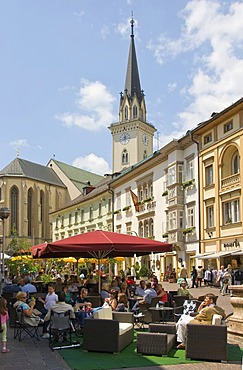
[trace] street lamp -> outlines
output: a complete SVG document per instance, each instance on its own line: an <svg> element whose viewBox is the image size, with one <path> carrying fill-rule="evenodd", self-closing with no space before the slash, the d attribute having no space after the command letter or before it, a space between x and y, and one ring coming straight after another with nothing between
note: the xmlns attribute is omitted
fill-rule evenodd
<svg viewBox="0 0 243 370"><path fill-rule="evenodd" d="M5 280L5 267L4 269L5 263L4 259L5 247L5 221L9 216L11 212L9 211L11 210L6 207L2 207L4 208L0 208L0 218L2 221L2 262L1 269L0 294L2 293L3 288Z"/></svg>

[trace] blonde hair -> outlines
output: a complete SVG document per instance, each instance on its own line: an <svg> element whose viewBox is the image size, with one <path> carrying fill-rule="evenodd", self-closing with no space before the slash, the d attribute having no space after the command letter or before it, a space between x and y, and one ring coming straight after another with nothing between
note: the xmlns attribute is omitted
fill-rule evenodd
<svg viewBox="0 0 243 370"><path fill-rule="evenodd" d="M19 299L27 297L27 293L20 291L16 294L17 301L18 299L19 301Z"/></svg>

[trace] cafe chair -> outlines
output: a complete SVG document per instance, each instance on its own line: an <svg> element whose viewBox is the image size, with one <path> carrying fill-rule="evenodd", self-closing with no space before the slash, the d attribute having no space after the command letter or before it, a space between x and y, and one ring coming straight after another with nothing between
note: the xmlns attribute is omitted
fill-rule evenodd
<svg viewBox="0 0 243 370"><path fill-rule="evenodd" d="M49 347L53 350L75 347L80 346L80 343L72 340L72 335L75 331L70 314L70 310L63 313L58 313L52 310L51 311L50 321L49 328Z"/></svg>
<svg viewBox="0 0 243 370"><path fill-rule="evenodd" d="M41 325L42 325L39 321L36 326L33 326L25 322L25 318L22 307L17 307L15 311L15 316L14 335L14 339L16 339L17 338L20 342L27 337L29 337L35 339L39 341L40 339L38 330Z"/></svg>
<svg viewBox="0 0 243 370"><path fill-rule="evenodd" d="M174 312L174 318L176 322L178 321L180 317L184 314L187 315L191 315L194 313L196 313L199 306L201 302L197 300L191 299L193 300L185 300L182 307L175 307Z"/></svg>

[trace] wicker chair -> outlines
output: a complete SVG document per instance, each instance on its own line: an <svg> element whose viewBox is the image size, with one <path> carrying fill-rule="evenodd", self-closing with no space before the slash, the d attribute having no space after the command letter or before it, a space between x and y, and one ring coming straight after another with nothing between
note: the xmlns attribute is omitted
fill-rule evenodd
<svg viewBox="0 0 243 370"><path fill-rule="evenodd" d="M141 332L137 333L137 353L147 354L152 355L166 356L168 354L175 344L176 338L176 327L174 323L169 324L149 324L149 332Z"/></svg>
<svg viewBox="0 0 243 370"><path fill-rule="evenodd" d="M204 325L190 324L190 322L187 326L186 347L186 358L205 360L223 361L227 361L227 327L225 324L217 325Z"/></svg>
<svg viewBox="0 0 243 370"><path fill-rule="evenodd" d="M154 297L153 299L152 297L151 303L145 303L139 304L139 313L143 313L141 314L145 315L144 322L147 323L151 323L153 320L152 315L150 310L149 312L149 308L151 307L155 307L159 301L160 299L160 297Z"/></svg>

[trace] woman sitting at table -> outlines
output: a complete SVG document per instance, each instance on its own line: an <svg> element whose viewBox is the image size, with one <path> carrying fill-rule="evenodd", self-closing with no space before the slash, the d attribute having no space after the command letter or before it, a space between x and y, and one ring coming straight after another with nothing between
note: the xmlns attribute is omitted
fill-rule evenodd
<svg viewBox="0 0 243 370"><path fill-rule="evenodd" d="M112 309L112 311L115 311L117 306L117 298L118 292L113 289L112 289L109 294L109 298L105 298L104 307L108 304Z"/></svg>
<svg viewBox="0 0 243 370"><path fill-rule="evenodd" d="M180 287L177 292L177 295L184 296L189 296L190 299L194 298L193 297L189 291L186 286L186 281L181 281L180 286Z"/></svg>
<svg viewBox="0 0 243 370"><path fill-rule="evenodd" d="M162 286L162 284L157 284L157 291L156 289L157 295L160 299L159 301L162 302L168 302L168 295L167 293Z"/></svg>
<svg viewBox="0 0 243 370"><path fill-rule="evenodd" d="M116 308L115 311L120 312L128 312L128 300L126 294L122 293L118 293L118 303Z"/></svg>
<svg viewBox="0 0 243 370"><path fill-rule="evenodd" d="M130 296L130 292L128 288L128 285L126 281L124 281L123 283L122 281L121 288L121 293L125 293L127 297L127 298L131 298Z"/></svg>

